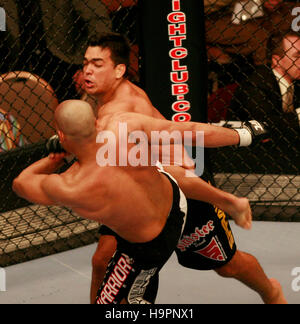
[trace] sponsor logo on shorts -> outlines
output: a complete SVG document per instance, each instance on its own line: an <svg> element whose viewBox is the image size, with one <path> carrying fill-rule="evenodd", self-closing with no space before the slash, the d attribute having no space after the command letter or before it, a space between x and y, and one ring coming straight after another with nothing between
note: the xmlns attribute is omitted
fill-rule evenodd
<svg viewBox="0 0 300 324"><path fill-rule="evenodd" d="M146 270L142 270L135 280L132 286L128 296L128 300L130 304L148 304L150 303L143 299L146 290L152 277L154 276L157 270L157 268L153 268L153 269Z"/></svg>
<svg viewBox="0 0 300 324"><path fill-rule="evenodd" d="M125 257L123 256L122 255L116 264L106 283L102 289L101 290L100 295L97 299L97 304L112 304L115 299L124 283L128 277L133 268L128 263Z"/></svg>
<svg viewBox="0 0 300 324"><path fill-rule="evenodd" d="M216 207L215 208L215 212L220 220L221 222L221 224L226 234L229 244L230 248L232 249L235 242L234 239L233 234L230 228L228 220L226 218L226 214L220 209Z"/></svg>
<svg viewBox="0 0 300 324"><path fill-rule="evenodd" d="M216 236L212 238L210 242L205 248L195 251L194 252L199 254L205 257L206 258L217 261L226 261L227 257L217 237L218 236Z"/></svg>
<svg viewBox="0 0 300 324"><path fill-rule="evenodd" d="M200 229L198 227L194 230L196 231L190 235L185 235L180 239L178 244L177 247L179 249L183 252L187 250L186 249L193 245L201 239L205 238L208 234L214 230L214 228L213 221L210 221Z"/></svg>

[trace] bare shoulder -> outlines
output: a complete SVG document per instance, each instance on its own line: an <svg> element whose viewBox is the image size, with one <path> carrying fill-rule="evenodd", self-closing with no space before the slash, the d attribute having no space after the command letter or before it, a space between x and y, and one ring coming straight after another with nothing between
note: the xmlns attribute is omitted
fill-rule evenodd
<svg viewBox="0 0 300 324"><path fill-rule="evenodd" d="M122 84L116 98L119 102L120 105L124 105L123 111L130 112L134 112L152 116L155 109L145 91L136 85L128 81L127 81Z"/></svg>
<svg viewBox="0 0 300 324"><path fill-rule="evenodd" d="M65 206L73 208L74 207L78 207L82 202L80 198L82 191L83 193L86 185L85 181L79 181L81 178L77 178L69 168L65 173L59 174L52 174L45 178L42 185L45 192L48 196L50 198L58 205Z"/></svg>
<svg viewBox="0 0 300 324"><path fill-rule="evenodd" d="M131 97L134 102L133 103L134 108L133 111L134 112L160 119L165 119L164 117L159 111L156 107L154 107L150 99L144 90L137 86L131 83L132 94Z"/></svg>
<svg viewBox="0 0 300 324"><path fill-rule="evenodd" d="M58 174L51 174L44 179L41 185L44 191L50 199L52 199L55 203L59 204L63 204L66 196L68 195L66 182L62 176Z"/></svg>
<svg viewBox="0 0 300 324"><path fill-rule="evenodd" d="M97 125L102 126L103 129L109 128L110 125L127 122L127 123L131 123L143 117L143 115L133 112L122 111L118 111L105 116L97 121Z"/></svg>
<svg viewBox="0 0 300 324"><path fill-rule="evenodd" d="M114 114L118 112L133 112L142 114L156 118L164 119L164 118L159 112L152 104L149 98L143 89L126 80L117 90L114 97L108 102L103 105L98 111L98 118L101 118L105 116L110 114Z"/></svg>
<svg viewBox="0 0 300 324"><path fill-rule="evenodd" d="M83 183L81 174L82 174L80 166L76 161L65 171L59 174L51 174L44 179L43 185L45 189L52 198L57 200L64 199L69 199L67 198L73 199L77 191L79 191L79 185Z"/></svg>
<svg viewBox="0 0 300 324"><path fill-rule="evenodd" d="M126 125L128 133L129 132L137 130L145 131L144 130L151 125L154 126L155 122L159 120L149 116L148 116L144 114L133 112L123 112L121 113L115 114L112 118L112 122L115 126L118 125L119 127L119 123L127 124Z"/></svg>

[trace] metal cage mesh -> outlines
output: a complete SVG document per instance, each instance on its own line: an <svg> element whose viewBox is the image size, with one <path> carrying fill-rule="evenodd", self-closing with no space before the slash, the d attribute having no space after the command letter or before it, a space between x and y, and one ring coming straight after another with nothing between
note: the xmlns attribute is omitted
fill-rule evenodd
<svg viewBox="0 0 300 324"><path fill-rule="evenodd" d="M89 37L95 32L115 31L124 34L129 39L132 50L129 78L139 84L139 61L137 29L137 0L0 0L0 7L4 8L6 17L6 30L1 32L0 52L1 56L0 69L0 171L1 175L0 192L0 266L5 266L95 242L99 224L80 218L67 208L49 207L33 205L17 197L11 190L12 181L25 167L44 156L45 141L54 133L53 112L58 103L65 99L86 97L81 82L81 69L82 59ZM279 1L275 9L266 1L204 0L208 67L208 121L215 123L224 120L264 119L274 131L276 139L260 146L236 150L232 148L210 150L212 166L217 186L225 190L250 199L255 219L267 221L300 221L299 130L299 120L295 111L299 106L297 101L298 81L294 81L294 108L283 108L281 98L276 98L278 90L268 79L272 65L272 53L269 47L272 39L290 30L295 18L291 13L298 3Z"/></svg>

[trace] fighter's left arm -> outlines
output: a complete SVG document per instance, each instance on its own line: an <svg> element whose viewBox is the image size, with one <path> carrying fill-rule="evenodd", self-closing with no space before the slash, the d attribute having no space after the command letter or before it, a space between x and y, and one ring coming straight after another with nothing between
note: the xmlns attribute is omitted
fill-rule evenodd
<svg viewBox="0 0 300 324"><path fill-rule="evenodd" d="M177 142L176 136L172 136L173 144L182 143L182 138L189 138L192 145L196 145L197 133L203 132L204 140L204 146L213 148L240 144L240 138L239 133L235 130L203 123L189 122L174 122L166 120L153 118L148 116L134 113L125 113L119 115L119 120L124 120L131 127L127 127L129 131L135 130L140 130L144 131L150 140L152 136L152 132L156 131L159 132L165 131L171 134L176 132L180 135Z"/></svg>
<svg viewBox="0 0 300 324"><path fill-rule="evenodd" d="M254 140L257 140L264 137L267 132L268 132L264 123L252 120L253 121L242 122L238 128L230 128L203 123L193 122L174 122L166 120L158 119L139 114L131 113L125 113L120 117L124 120L131 123L131 128L136 127L136 129L143 130L150 139L152 131L166 131L170 134L176 131L179 132L178 142L181 143L183 138L187 139L188 137L192 145L197 145L197 135L203 132L204 146L210 148L236 145L243 146L248 146L252 144ZM173 137L174 141L176 145L176 137Z"/></svg>

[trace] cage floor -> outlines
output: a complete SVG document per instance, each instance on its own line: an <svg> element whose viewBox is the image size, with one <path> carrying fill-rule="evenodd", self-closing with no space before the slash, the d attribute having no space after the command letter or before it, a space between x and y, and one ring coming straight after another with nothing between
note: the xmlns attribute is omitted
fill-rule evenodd
<svg viewBox="0 0 300 324"><path fill-rule="evenodd" d="M0 304L89 304L89 295L91 271L91 258L97 245L93 244L84 247L23 263L5 268L6 274L6 292L0 292ZM243 230L232 223L232 227L238 248L243 251L253 254L260 262L268 276L277 278L282 285L286 298L290 304L300 304L300 283L300 279L292 274L293 269L300 267L300 223L264 222L254 222L251 232ZM260 297L254 292L235 280L222 278L212 271L198 271L182 268L177 262L176 256L173 255L161 272L157 304L262 304Z"/></svg>

